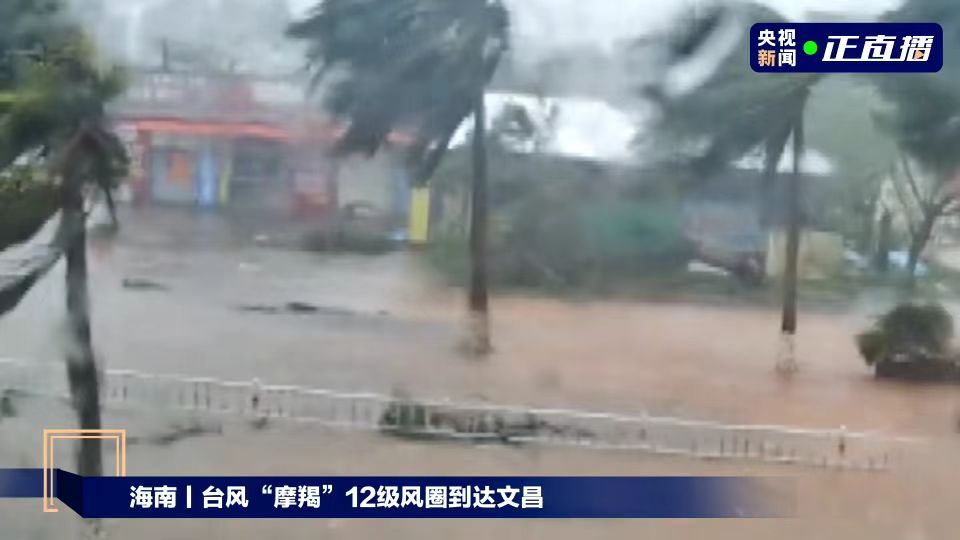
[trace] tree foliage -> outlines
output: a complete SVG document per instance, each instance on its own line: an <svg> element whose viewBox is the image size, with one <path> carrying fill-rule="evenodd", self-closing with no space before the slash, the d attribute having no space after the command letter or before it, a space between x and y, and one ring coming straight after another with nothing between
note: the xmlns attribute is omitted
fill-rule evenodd
<svg viewBox="0 0 960 540"><path fill-rule="evenodd" d="M60 207L62 186L66 179L109 192L124 174L127 158L123 145L110 128L105 111L106 103L122 91L125 78L119 68L99 64L90 41L80 28L67 19L60 4L51 0L18 0L1 8L4 12L1 24L7 25L0 55L4 69L0 86L0 170L5 172L0 176L0 206L17 206L18 212L4 215L4 223L12 233L1 240L0 250L29 238ZM15 298L5 298L3 313L12 308L27 290L18 286L19 281L7 279L3 284L16 293ZM25 268L21 276L23 282L31 282L50 265ZM61 234L62 249L70 242L69 235Z"/></svg>
<svg viewBox="0 0 960 540"><path fill-rule="evenodd" d="M659 104L662 114L652 133L660 141L655 147L663 151L666 142L667 154L692 166L696 178L705 179L751 152L762 152L767 193L772 194L778 167L788 142L792 142L793 174L785 180L787 208L784 223L787 235L783 281L782 348L778 369L791 373L796 367L793 344L797 323L797 286L801 216L800 163L805 149L804 122L805 109L812 89L822 78L821 74L793 74L763 75L752 72L743 39L753 23L783 20L778 14L758 4L729 5L715 4L696 8L662 40L650 42L656 45L667 69L662 81L646 89L646 95Z"/></svg>
<svg viewBox="0 0 960 540"><path fill-rule="evenodd" d="M886 74L874 76L874 81L887 106L876 113L876 124L891 136L906 155L897 161L892 181L904 210L911 239L909 253L907 286L912 289L917 262L941 217L960 209L956 181L960 172L960 60L955 52L960 50L960 5L948 0L910 0L900 8L885 15L884 20L892 22L923 20L937 21L944 29L944 65L940 72L923 74ZM919 166L911 170L911 161Z"/></svg>
<svg viewBox="0 0 960 540"><path fill-rule="evenodd" d="M325 107L334 115L347 121L348 127L339 144L339 151L374 153L385 143L390 132L401 127L417 134L417 142L410 155L417 181L424 181L431 176L443 155L454 132L472 111L508 45L508 14L500 0L396 0L389 2L374 0L323 0L306 18L290 26L289 35L308 41L308 61L315 85L322 90Z"/></svg>
<svg viewBox="0 0 960 540"><path fill-rule="evenodd" d="M807 108L806 125L809 137L831 162L833 170L829 182L819 182L808 190L810 206L818 209L818 215L823 223L846 238L853 239L864 253L869 252L876 241L874 227L883 184L890 165L890 156L896 155L896 146L892 137L875 127L873 113L882 100L875 87L866 78L842 75L833 75L823 80L814 88Z"/></svg>
<svg viewBox="0 0 960 540"><path fill-rule="evenodd" d="M767 155L768 160L779 162L795 121L802 112L811 89L822 77L818 74L786 74L771 76L752 72L748 56L750 50L739 45L743 40L736 40L726 51L722 50L725 35L744 36L754 22L783 20L780 14L756 4L736 5L711 4L690 12L660 39L646 39L637 49L655 53L664 67L664 76L641 90L660 107L659 121L641 141L654 158L689 165L701 176L708 176L751 152L760 151ZM699 84L677 87L669 83L679 78L697 79L699 75Z"/></svg>
<svg viewBox="0 0 960 540"><path fill-rule="evenodd" d="M492 122L494 128L489 132L491 201L491 280L499 286L545 288L563 291L594 290L608 286L631 286L682 271L694 255L693 245L686 239L680 203L674 184L663 179L637 185L637 177L652 178L655 172L601 164L535 152L517 152L517 140L550 136L531 128L517 108L507 107ZM458 209L469 192L469 151L454 148L431 181L433 197L445 202L437 227L438 237L430 253L437 268L455 281L464 280L467 270L463 231L467 215Z"/></svg>
<svg viewBox="0 0 960 540"><path fill-rule="evenodd" d="M942 361L949 353L954 332L953 318L945 308L937 304L907 304L899 305L878 319L873 327L857 336L858 348L865 362L871 366L889 361L898 356L902 356L911 361Z"/></svg>
<svg viewBox="0 0 960 540"><path fill-rule="evenodd" d="M960 165L960 78L960 57L953 53L960 50L960 5L948 0L910 0L901 8L888 14L884 19L891 22L923 20L936 21L944 28L944 64L941 72L924 74L892 74L878 75L874 79L881 94L889 106L877 114L878 125L893 135L898 145L931 174L950 181Z"/></svg>
<svg viewBox="0 0 960 540"><path fill-rule="evenodd" d="M58 191L55 183L37 179L43 173L31 165L11 166L0 177L0 246L9 246L27 241L58 208Z"/></svg>
<svg viewBox="0 0 960 540"><path fill-rule="evenodd" d="M55 0L16 0L6 6L10 33L25 35L22 40L11 40L1 52L8 62L0 102L0 170L25 157L36 159L44 170L43 177L57 183L56 207L60 211L58 232L49 245L29 245L34 251L12 275L0 275L0 316L14 308L32 286L62 257L66 262L65 296L68 346L65 354L71 399L81 429L95 430L101 427L98 375L92 340L87 277L85 193L91 185L102 190L110 200L110 191L126 164L124 147L110 128L105 111L107 102L122 90L123 80L119 69L101 65L96 58L90 41L79 26L65 20L62 5ZM103 472L100 440L84 439L79 446L77 456L78 474L98 477Z"/></svg>
<svg viewBox="0 0 960 540"><path fill-rule="evenodd" d="M115 66L105 66L99 63L90 41L80 28L65 19L59 4L51 0L20 0L23 11L10 14L5 23L11 25L10 32L23 38L7 40L6 49L0 49L0 58L6 58L5 77L0 80L0 169L5 168L27 152L38 151L46 158L53 159L57 146L65 143L81 129L89 136L81 147L81 154L87 161L83 164L102 172L119 172L125 159L122 145L108 127L104 105L123 90L125 82L122 70ZM50 165L62 165L51 161Z"/></svg>

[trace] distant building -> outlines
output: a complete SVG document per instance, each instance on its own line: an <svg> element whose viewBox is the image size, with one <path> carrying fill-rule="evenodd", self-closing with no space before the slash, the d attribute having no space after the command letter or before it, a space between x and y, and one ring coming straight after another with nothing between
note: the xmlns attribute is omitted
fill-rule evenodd
<svg viewBox="0 0 960 540"><path fill-rule="evenodd" d="M371 204L386 213L406 213L410 196L407 178L389 149L374 159L334 158L329 150L343 129L337 123L326 120L318 113L316 105L306 102L304 81L234 74L198 73L180 71L146 70L134 73L132 84L124 96L111 105L111 114L132 158L130 184L135 203L189 205L204 208L240 209L293 217L320 217L331 214L339 205L360 202ZM403 141L399 134L390 140Z"/></svg>
<svg viewBox="0 0 960 540"><path fill-rule="evenodd" d="M595 182L620 182L629 177L636 183L683 181L678 171L650 168L639 158L635 143L638 131L647 121L646 117L631 115L602 101L578 98L558 98L506 93L487 93L488 129L505 131L499 137L509 150L518 154L531 154L583 165L568 170L593 170L584 176ZM776 185L765 187L762 176L762 155L749 155L710 179L694 179L686 190L682 210L687 238L694 243L705 260L732 266L742 261L753 261L769 275L778 275L782 270L784 198L783 174ZM843 262L842 239L818 222L816 213L804 211L803 219L805 228L801 251L801 274L811 278L835 272ZM817 150L806 151L801 162L804 183L830 181L833 168L829 160ZM451 199L443 201L442 215L463 220L463 202ZM472 122L466 121L450 143L455 147L467 144ZM793 155L788 148L778 166L779 173L791 172ZM518 114L517 109L524 110L518 129L504 129L503 120Z"/></svg>
<svg viewBox="0 0 960 540"><path fill-rule="evenodd" d="M229 75L144 71L135 74L131 87L123 98L112 104L111 113L133 156L130 181L135 201L195 205L201 207L246 207L276 210L323 211L336 202L334 185L336 166L322 151L335 136L335 128L311 117L292 83Z"/></svg>

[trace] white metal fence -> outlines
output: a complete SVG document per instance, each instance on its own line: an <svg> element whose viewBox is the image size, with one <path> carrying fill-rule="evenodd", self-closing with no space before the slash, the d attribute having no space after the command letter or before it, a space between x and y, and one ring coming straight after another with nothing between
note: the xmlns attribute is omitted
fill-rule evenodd
<svg viewBox="0 0 960 540"><path fill-rule="evenodd" d="M149 374L125 370L109 370L101 374L102 403L107 407L140 408L156 411L178 410L186 413L226 415L256 419L283 419L345 429L373 430L415 437L431 437L635 450L712 459L740 459L875 471L888 469L901 461L910 449L920 443L919 439L849 431L844 428L821 430L761 425L735 425L647 415L632 416L572 410L414 400L373 393L350 393L293 386L266 385L256 381L238 381ZM63 365L0 359L0 390L13 389L38 396L67 397Z"/></svg>

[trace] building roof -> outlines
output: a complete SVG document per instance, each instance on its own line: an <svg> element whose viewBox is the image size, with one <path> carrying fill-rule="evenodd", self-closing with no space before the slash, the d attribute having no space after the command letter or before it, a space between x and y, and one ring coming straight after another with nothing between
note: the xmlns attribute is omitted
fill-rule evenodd
<svg viewBox="0 0 960 540"><path fill-rule="evenodd" d="M803 153L800 165L801 170L805 175L826 176L830 174L834 171L834 167L832 163L826 155L819 151L814 149L808 149ZM763 157L761 153L756 153L746 156L734 164L737 168L753 170L763 170ZM793 153L792 149L788 144L778 165L778 172L785 173L792 172L793 168Z"/></svg>
<svg viewBox="0 0 960 540"><path fill-rule="evenodd" d="M632 116L600 100L576 98L539 97L529 94L505 93L487 93L486 98L488 130L510 106L520 106L525 109L537 132L545 136L540 152L575 159L615 162L630 162L634 160L632 145L638 123ZM451 141L451 147L463 145L472 129L472 119L468 119L460 127ZM522 153L534 152L534 144L514 144L512 150Z"/></svg>
<svg viewBox="0 0 960 540"><path fill-rule="evenodd" d="M486 94L487 128L491 128L500 116L511 106L519 106L525 109L537 132L544 136L543 144L535 150L558 157L616 164L641 166L634 143L640 130L651 121L652 115L646 111L630 113L598 99L563 97L541 97L530 94L491 92ZM829 175L833 170L832 162L822 152L808 148L801 161L802 172L811 175ZM735 168L749 170L763 170L762 154L752 154L734 163ZM472 129L472 118L467 118L451 139L451 148L465 144ZM792 172L792 149L787 147L778 167L779 172ZM536 146L528 140L511 145L511 150L521 153L532 153Z"/></svg>

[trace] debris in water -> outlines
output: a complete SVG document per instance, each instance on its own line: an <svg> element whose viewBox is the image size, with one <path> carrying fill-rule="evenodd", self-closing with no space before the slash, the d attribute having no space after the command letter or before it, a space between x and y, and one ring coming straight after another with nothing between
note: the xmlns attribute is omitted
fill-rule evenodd
<svg viewBox="0 0 960 540"><path fill-rule="evenodd" d="M12 417L16 416L16 409L13 402L13 390L4 390L0 396L0 418Z"/></svg>
<svg viewBox="0 0 960 540"><path fill-rule="evenodd" d="M163 446L167 446L187 438L211 434L222 435L222 426L218 425L204 425L197 423L185 426L173 426L169 432L141 437L128 437L128 444L139 444L143 443L152 445Z"/></svg>
<svg viewBox="0 0 960 540"><path fill-rule="evenodd" d="M273 314L279 313L280 308L276 306L262 305L241 305L236 308L241 311L262 313Z"/></svg>
<svg viewBox="0 0 960 540"><path fill-rule="evenodd" d="M346 309L328 306L322 306L300 301L291 301L281 305L257 304L248 304L237 306L238 310L242 311L269 314L277 314L284 312L299 315L303 315L322 314L346 317L352 317L362 315L358 312ZM388 311L381 310L375 313L379 316L389 316Z"/></svg>
<svg viewBox="0 0 960 540"><path fill-rule="evenodd" d="M167 285L147 279L135 278L125 278L122 283L122 286L127 289L144 290L150 290L167 291L171 289Z"/></svg>
<svg viewBox="0 0 960 540"><path fill-rule="evenodd" d="M286 304L286 309L291 312L298 313L315 313L321 310L320 308L314 305L305 302L293 301Z"/></svg>

